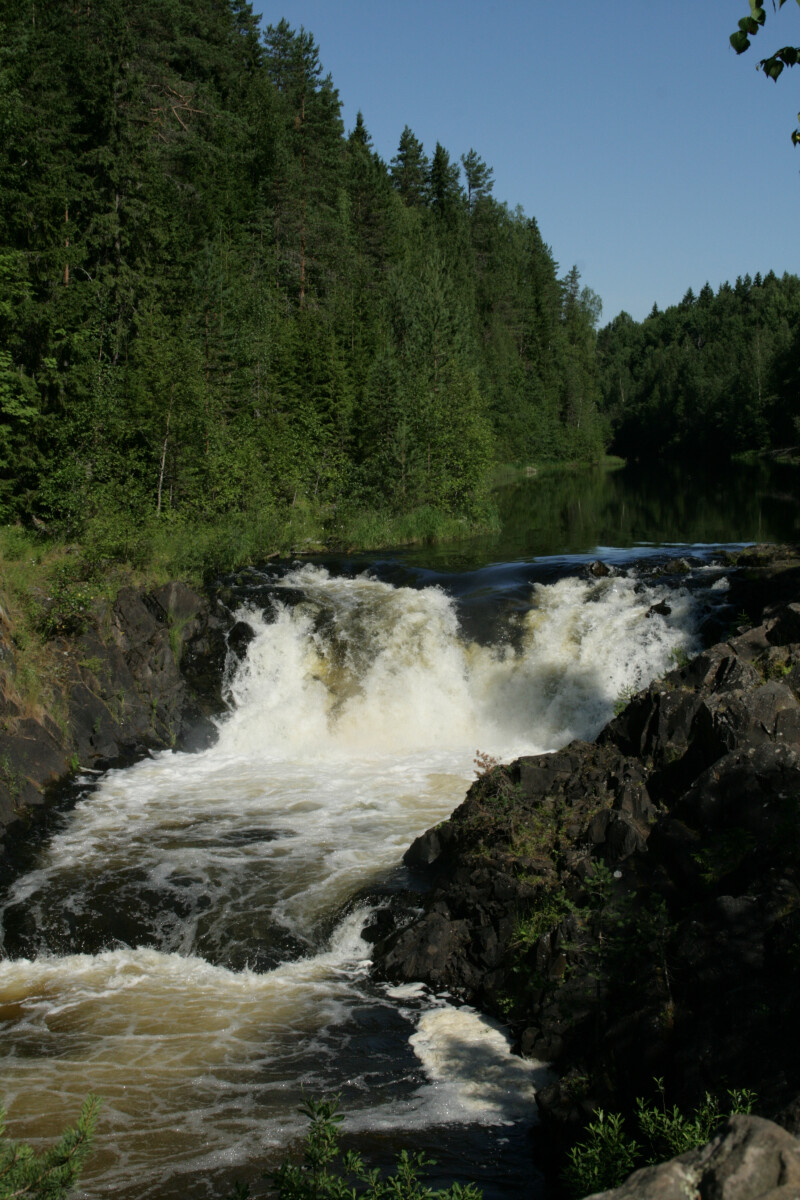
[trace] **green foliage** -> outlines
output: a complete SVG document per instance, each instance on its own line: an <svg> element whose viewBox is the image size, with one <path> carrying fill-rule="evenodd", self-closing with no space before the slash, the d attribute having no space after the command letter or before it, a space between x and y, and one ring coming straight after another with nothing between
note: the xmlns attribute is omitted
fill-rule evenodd
<svg viewBox="0 0 800 1200"><path fill-rule="evenodd" d="M67 1128L53 1147L38 1153L25 1143L13 1143L4 1138L4 1115L0 1109L0 1200L11 1200L16 1197L24 1196L36 1200L60 1200L76 1183L91 1148L92 1137L100 1102L96 1096L90 1095L83 1104L79 1118L74 1128Z"/></svg>
<svg viewBox="0 0 800 1200"><path fill-rule="evenodd" d="M696 298L690 290L681 302L638 323L624 312L598 334L603 412L611 423L615 447L623 454L694 457L722 462L734 454L757 454L796 444L800 410L798 384L800 377L800 278L789 273L779 277L770 271L766 276L746 277L721 285L716 294L706 284Z"/></svg>
<svg viewBox="0 0 800 1200"><path fill-rule="evenodd" d="M394 1172L382 1179L378 1170L366 1168L360 1155L353 1152L343 1153L340 1147L340 1127L343 1117L338 1111L337 1100L322 1100L306 1099L299 1111L310 1121L310 1127L304 1141L302 1162L298 1164L287 1161L267 1176L279 1200L320 1200L324 1197L341 1200L392 1198L396 1200L480 1200L481 1192L472 1184L463 1185L456 1183L445 1189L434 1191L422 1183L420 1176L425 1167L434 1164L421 1153L411 1154L404 1150L399 1154ZM236 1191L234 1200L244 1200L250 1191L240 1185Z"/></svg>
<svg viewBox="0 0 800 1200"><path fill-rule="evenodd" d="M758 844L758 839L755 834L743 828L735 827L716 830L713 840L702 848L693 852L692 857L701 869L701 875L706 884L713 887L737 868L748 854L752 852Z"/></svg>
<svg viewBox="0 0 800 1200"><path fill-rule="evenodd" d="M0 783L6 790L13 804L16 805L22 789L23 781L19 773L13 766L7 752L3 752L0 756ZM0 1136L2 1132L2 1123L0 1119Z"/></svg>
<svg viewBox="0 0 800 1200"><path fill-rule="evenodd" d="M534 910L517 920L511 939L512 948L523 952L536 947L542 935L553 929L565 915L575 909L563 891L558 890L542 897Z"/></svg>
<svg viewBox="0 0 800 1200"><path fill-rule="evenodd" d="M72 635L84 632L88 626L91 607L98 593L97 585L93 580L84 578L85 571L69 562L65 562L56 569L47 602L42 611L40 626L46 636Z"/></svg>
<svg viewBox="0 0 800 1200"><path fill-rule="evenodd" d="M727 1115L751 1112L756 1096L748 1090L728 1090L724 1113L719 1100L708 1092L700 1104L686 1115L676 1107L667 1108L663 1079L655 1081L658 1099L649 1103L640 1097L636 1102L636 1120L638 1141L626 1131L623 1117L618 1113L607 1113L600 1109L588 1127L586 1139L571 1149L563 1176L565 1184L572 1195L578 1197L619 1186L635 1168L666 1160L703 1145L709 1140Z"/></svg>
<svg viewBox="0 0 800 1200"><path fill-rule="evenodd" d="M37 517L72 539L99 535L137 566L160 536L230 522L237 546L247 539L240 526L336 526L343 508L391 520L412 512L479 526L487 521L487 480L495 454L551 460L598 457L604 445L595 350L596 299L572 271L563 282L534 222L491 198L491 170L472 148L458 162L438 143L431 161L407 126L389 169L375 154L362 116L345 136L338 94L311 34L283 20L261 32L249 6L235 0L143 0L132 7L112 0L99 9L78 5L6 6L0 55L0 459L0 519ZM221 562L233 554L221 543L208 549Z"/></svg>
<svg viewBox="0 0 800 1200"><path fill-rule="evenodd" d="M572 1148L568 1155L569 1162L563 1173L564 1182L572 1196L581 1197L616 1187L623 1182L637 1164L640 1148L636 1141L625 1132L623 1119L619 1113L606 1113L599 1108L595 1119L588 1127L588 1136L586 1141Z"/></svg>
<svg viewBox="0 0 800 1200"><path fill-rule="evenodd" d="M632 699L637 693L636 687L628 685L623 688L614 702L613 709L615 715L618 715L624 711Z"/></svg>
<svg viewBox="0 0 800 1200"><path fill-rule="evenodd" d="M677 647L670 652L669 660L672 669L683 669L690 663L690 657L687 651L682 647Z"/></svg>
<svg viewBox="0 0 800 1200"><path fill-rule="evenodd" d="M750 14L739 20L737 30L730 37L730 43L737 54L743 54L750 46L750 38L755 36L766 21L766 13L761 0L750 0ZM786 66L795 66L800 60L800 46L784 46L760 61L758 65L767 78L777 81ZM791 133L793 145L800 145L800 128ZM777 0L777 7L781 9L788 0ZM772 0L775 9L776 0ZM797 119L800 123L800 113Z"/></svg>

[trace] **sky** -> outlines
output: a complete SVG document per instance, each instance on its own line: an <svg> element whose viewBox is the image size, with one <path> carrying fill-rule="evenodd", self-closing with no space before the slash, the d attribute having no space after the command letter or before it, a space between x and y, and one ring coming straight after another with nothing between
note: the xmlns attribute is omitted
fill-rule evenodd
<svg viewBox="0 0 800 1200"><path fill-rule="evenodd" d="M800 66L786 71L776 84L755 70L758 60L782 45L800 45L800 14L793 4L776 13L767 5L767 22L745 55L736 56L727 39L750 9L745 0L430 0L253 0L264 27L284 18L314 35L324 69L339 90L345 127L349 132L360 109L377 151L387 164L396 153L401 132L407 123L431 155L438 140L455 160L472 148L494 169L494 197L535 218L563 273L577 264L583 281L602 297L604 324L624 309L641 321L656 302L661 309L680 301L686 291L768 271L800 273L800 149L790 143L800 102Z"/></svg>

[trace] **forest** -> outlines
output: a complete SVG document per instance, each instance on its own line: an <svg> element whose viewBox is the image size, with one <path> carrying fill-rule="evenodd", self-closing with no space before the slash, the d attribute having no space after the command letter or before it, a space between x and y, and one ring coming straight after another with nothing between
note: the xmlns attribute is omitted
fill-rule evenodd
<svg viewBox="0 0 800 1200"><path fill-rule="evenodd" d="M639 324L624 311L598 334L598 352L603 393L602 408L613 430L614 448L624 457L652 458L656 455L724 461L732 456L795 451L800 439L800 278L786 273L779 278L772 270L765 277L747 275L720 286L716 294L707 282L696 297L690 288L680 303L661 312L656 308Z"/></svg>
<svg viewBox="0 0 800 1200"><path fill-rule="evenodd" d="M376 155L362 114L346 133L338 95L311 34L283 21L262 31L247 0L51 0L3 0L0 73L0 521L30 520L74 538L100 527L172 524L313 510L331 525L357 510L440 512L473 526L485 519L492 463L597 459L606 444L595 343L600 301L573 269L562 277L534 219L492 198L492 170L471 147L455 158L439 143L430 155L407 125L389 165Z"/></svg>
<svg viewBox="0 0 800 1200"><path fill-rule="evenodd" d="M534 218L493 198L492 169L473 148L427 150L406 124L388 165L375 151L363 115L345 132L339 96L311 33L283 21L263 29L248 0L50 0L0 1L0 523L22 522L61 537L129 546L144 530L306 524L332 545L366 512L392 519L416 514L416 530L476 528L493 520L489 484L497 464L595 462L609 446L625 456L751 453L799 440L800 282L793 276L740 279L637 322L623 312L598 334L601 301L574 268L562 274Z"/></svg>

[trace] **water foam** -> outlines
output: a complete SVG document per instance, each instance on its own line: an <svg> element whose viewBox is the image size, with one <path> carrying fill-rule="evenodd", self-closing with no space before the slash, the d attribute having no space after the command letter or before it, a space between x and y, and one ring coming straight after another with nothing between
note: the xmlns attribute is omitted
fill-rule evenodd
<svg viewBox="0 0 800 1200"><path fill-rule="evenodd" d="M501 759L555 748L574 736L591 737L611 714L617 695L665 669L674 650L692 650L693 598L620 576L602 580L569 579L533 588L529 610L514 617L513 635L491 647L464 640L455 604L440 588L398 588L367 577L333 579L321 568L305 566L285 576L283 586L304 591L302 604L276 603L272 612L242 611L256 633L246 658L229 679L231 709L215 746L198 755L164 753L103 778L46 848L36 869L13 886L5 906L5 929L16 923L40 958L0 964L0 1016L10 1049L4 1061L4 1091L17 1136L51 1134L91 1087L107 1097L102 1151L89 1172L90 1192L120 1195L135 1178L137 1196L164 1194L165 1163L176 1176L213 1161L245 1161L257 1155L261 1139L281 1141L300 1080L312 1090L335 1086L343 1049L335 1037L362 1005L387 1004L367 988L358 912L327 936L332 913L398 862L411 838L448 814L463 795L477 748ZM535 1071L511 1057L498 1029L463 1010L446 1009L421 997L415 1002L413 1048L431 1083L405 1105L369 1102L363 1122L463 1119L495 1122L528 1105ZM472 1092L476 1058L486 1065L484 1084ZM668 595L671 612L647 614Z"/></svg>

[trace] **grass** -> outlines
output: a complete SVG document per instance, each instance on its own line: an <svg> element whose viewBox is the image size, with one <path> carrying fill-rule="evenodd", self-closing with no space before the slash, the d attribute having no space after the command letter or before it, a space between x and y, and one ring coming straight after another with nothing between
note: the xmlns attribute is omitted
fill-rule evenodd
<svg viewBox="0 0 800 1200"><path fill-rule="evenodd" d="M205 520L151 519L148 523L104 516L89 522L84 540L84 554L100 564L125 564L140 583L155 585L177 578L199 586L205 579L278 556L285 557L334 551L351 553L381 548L463 539L498 528L498 517L491 507L480 519L469 521L426 505L399 515L385 510L332 509L300 500L290 507L257 509Z"/></svg>
<svg viewBox="0 0 800 1200"><path fill-rule="evenodd" d="M527 463L504 463L496 464L491 473L491 486L495 488L517 483L527 477L557 474L595 468L608 471L622 469L626 464L626 459L613 455L603 455L596 461L573 460L567 461L534 461Z"/></svg>
<svg viewBox="0 0 800 1200"><path fill-rule="evenodd" d="M483 517L472 522L426 505L401 515L383 511L334 510L302 500L283 508L262 508L211 519L141 518L107 511L88 521L79 543L42 535L18 525L0 526L0 639L10 640L11 657L0 659L0 688L19 708L22 716L39 716L53 709L61 664L52 644L53 638L78 634L88 626L98 600L113 600L124 585L152 588L177 578L196 587L215 576L278 556L288 557L336 550L351 553L387 547L463 539L498 528L497 513L489 506ZM177 654L181 631L176 629L171 639Z"/></svg>
<svg viewBox="0 0 800 1200"><path fill-rule="evenodd" d="M58 713L53 711L59 663L52 647L48 645L40 627L39 620L56 572L67 559L68 549L63 546L46 549L35 536L15 527L0 528L0 644L6 643L7 653L0 657L0 689L19 711L19 717L41 718L47 710L58 720ZM7 724L15 723L11 717Z"/></svg>

